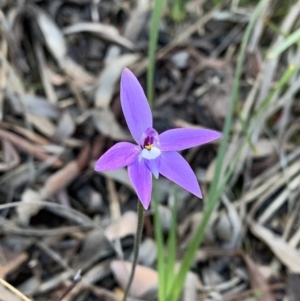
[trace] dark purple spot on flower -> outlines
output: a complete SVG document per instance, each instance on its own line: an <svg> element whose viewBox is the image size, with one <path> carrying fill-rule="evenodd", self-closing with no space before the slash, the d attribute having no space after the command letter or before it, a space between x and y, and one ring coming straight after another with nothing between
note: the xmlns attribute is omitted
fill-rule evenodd
<svg viewBox="0 0 300 301"><path fill-rule="evenodd" d="M153 147L158 147L159 143L158 142L158 134L156 130L152 128L148 128L143 134L141 138L140 143L141 149L146 149L150 151L152 148Z"/></svg>
<svg viewBox="0 0 300 301"><path fill-rule="evenodd" d="M150 149L152 148L154 140L154 137L149 137L149 136L145 138L143 148Z"/></svg>

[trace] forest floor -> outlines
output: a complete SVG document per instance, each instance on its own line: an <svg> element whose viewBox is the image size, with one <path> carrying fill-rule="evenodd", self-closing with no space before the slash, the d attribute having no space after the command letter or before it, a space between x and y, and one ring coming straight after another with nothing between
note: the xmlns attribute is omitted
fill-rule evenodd
<svg viewBox="0 0 300 301"><path fill-rule="evenodd" d="M0 4L0 217L0 301L25 301L23 294L35 301L121 301L129 273L122 266L123 261L131 261L137 222L136 204L138 200L127 175L126 169L100 173L94 172L94 165L99 156L117 141L132 141L121 110L119 91L120 75L125 66L135 73L145 90L151 9L151 0L26 0L22 1L2 0ZM228 170L235 163L206 229L204 240L195 257L182 294L182 301L253 301L300 301L300 101L300 33L300 1L267 1L254 25L247 42L240 76L235 78L239 52L245 32L257 3L253 1L225 1L216 6L205 0L189 0L180 11L174 9L174 3L169 0L163 11L159 32L155 67L153 112L155 128L160 132L173 127L203 127L222 131L232 100L234 86L238 80L238 94L230 126L229 141L222 162L222 170ZM182 153L197 175L203 194L203 201L181 189L177 189L178 209L177 224L177 259L179 264L201 221L210 186L215 176L216 160L220 144L220 140ZM130 300L157 300L158 272L152 207L146 214L136 277L133 281ZM166 241L172 225L173 184L161 176L157 182L159 210Z"/></svg>

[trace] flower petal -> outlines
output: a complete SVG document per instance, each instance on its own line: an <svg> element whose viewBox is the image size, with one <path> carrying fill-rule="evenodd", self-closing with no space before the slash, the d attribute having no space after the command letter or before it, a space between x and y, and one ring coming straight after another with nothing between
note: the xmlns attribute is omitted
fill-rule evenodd
<svg viewBox="0 0 300 301"><path fill-rule="evenodd" d="M160 156L161 152L159 148L155 147L153 147L149 150L147 149L143 149L141 153L141 156L145 159L151 160L155 159Z"/></svg>
<svg viewBox="0 0 300 301"><path fill-rule="evenodd" d="M158 179L159 175L159 169L160 161L160 157L156 157L158 158L150 160L145 160L145 162L147 166L152 173L155 178Z"/></svg>
<svg viewBox="0 0 300 301"><path fill-rule="evenodd" d="M121 168L127 166L132 163L138 158L140 151L138 146L134 144L126 142L121 142L116 144L112 147L100 157L97 161L95 165L95 170L98 171L112 170Z"/></svg>
<svg viewBox="0 0 300 301"><path fill-rule="evenodd" d="M147 99L143 90L138 80L135 76L129 69L125 68L123 71L121 79L121 90L120 92L122 109L131 134L137 143L139 144L143 133L145 132L147 128L152 127L152 115Z"/></svg>
<svg viewBox="0 0 300 301"><path fill-rule="evenodd" d="M193 171L187 162L179 153L175 152L162 152L160 161L159 172L164 176L177 184L191 193L201 198L202 198L201 190L196 177Z"/></svg>
<svg viewBox="0 0 300 301"><path fill-rule="evenodd" d="M159 136L160 144L160 149L163 151L178 151L186 149L207 143L219 138L223 135L216 131L206 129L184 128L180 128L178 129L172 129L164 132Z"/></svg>
<svg viewBox="0 0 300 301"><path fill-rule="evenodd" d="M152 186L152 177L151 173L147 167L144 159L140 159L142 160L137 160L128 166L128 171L129 177L134 188L145 210L147 210L149 206L151 200Z"/></svg>

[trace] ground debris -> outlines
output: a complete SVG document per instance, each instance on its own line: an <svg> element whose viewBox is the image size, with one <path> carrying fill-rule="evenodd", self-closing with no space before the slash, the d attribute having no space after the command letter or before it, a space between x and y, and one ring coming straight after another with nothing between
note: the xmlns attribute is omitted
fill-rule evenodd
<svg viewBox="0 0 300 301"><path fill-rule="evenodd" d="M0 1L0 281L0 301L24 301L22 294L35 301L66 301L121 301L130 272L137 221L136 207L138 200L125 169L95 173L94 166L96 160L117 141L133 142L120 107L119 84L123 67L130 67L146 90L147 80L149 32L152 0L110 1L106 0L14 1ZM298 1L274 2L268 1L251 33L239 81L238 98L231 124L229 141L222 167L231 173L206 230L203 243L187 276L181 300L222 300L299 301L300 265L300 190L299 107L300 77L299 70L300 46L296 43L276 57L269 57L299 25L300 6ZM256 2L232 0L215 7L208 0L191 0L186 3L184 21L176 22L168 5L164 10L159 30L154 81L155 97L153 113L155 126L160 133L172 127L207 127L221 131L231 102L239 50ZM215 175L216 157L220 141L208 145L181 152L195 171L203 192L203 200L197 199L182 189L177 190L178 207L177 250L176 264L180 263L183 254L204 217L203 209L207 203L210 184ZM157 247L154 234L153 211L149 210L146 215L137 269L130 295L148 301L157 300L158 279L157 266ZM162 176L157 183L159 211L166 242L172 225L173 185ZM77 283L74 279L79 270L82 274ZM281 83L288 73L290 81ZM5 281L14 287L10 290Z"/></svg>

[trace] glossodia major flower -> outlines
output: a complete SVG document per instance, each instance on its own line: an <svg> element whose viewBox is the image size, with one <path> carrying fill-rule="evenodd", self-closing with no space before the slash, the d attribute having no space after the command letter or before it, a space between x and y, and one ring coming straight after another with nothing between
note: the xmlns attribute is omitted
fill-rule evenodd
<svg viewBox="0 0 300 301"><path fill-rule="evenodd" d="M120 91L122 109L131 134L137 144L126 142L119 142L112 147L97 160L95 167L95 171L104 171L118 169L127 166L130 180L145 210L147 210L151 201L152 187L152 174L157 179L160 173L167 178L198 197L202 197L201 191L196 176L187 162L178 152L179 151L207 143L212 141L221 137L221 133L209 129L180 128L168 130L160 134L152 127L153 120L152 115L147 99L141 86L137 79L129 69L125 68L121 77L121 87Z"/></svg>

